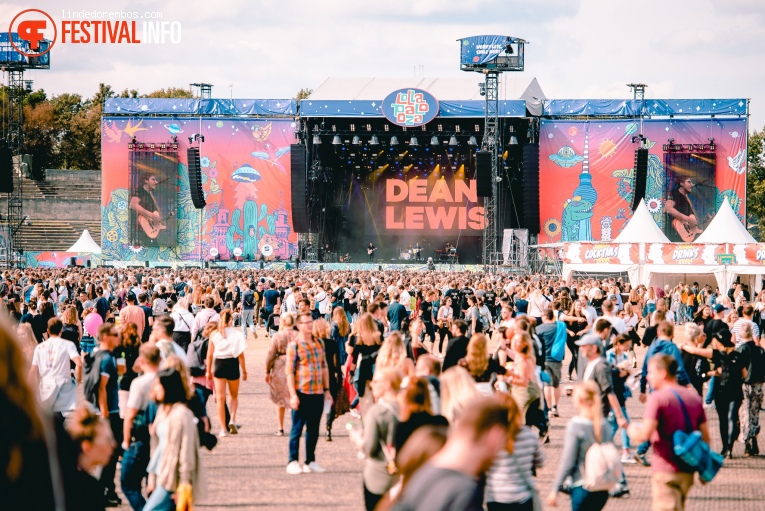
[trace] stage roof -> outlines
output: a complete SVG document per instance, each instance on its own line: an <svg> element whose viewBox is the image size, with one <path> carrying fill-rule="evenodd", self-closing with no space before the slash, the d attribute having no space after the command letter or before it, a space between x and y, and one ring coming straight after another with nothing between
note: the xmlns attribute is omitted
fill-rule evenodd
<svg viewBox="0 0 765 511"><path fill-rule="evenodd" d="M746 115L748 110L748 100L744 99L647 99L643 101L607 99L555 99L544 101L543 116L640 116L642 107L642 115L649 116L707 116L711 115L730 116L737 116Z"/></svg>
<svg viewBox="0 0 765 511"><path fill-rule="evenodd" d="M105 101L103 114L112 115L139 115L160 114L164 115L227 116L261 116L265 117L282 116L295 116L297 111L297 102L293 99L238 99L234 100L220 99L192 99L170 98L164 99L142 98L110 98Z"/></svg>

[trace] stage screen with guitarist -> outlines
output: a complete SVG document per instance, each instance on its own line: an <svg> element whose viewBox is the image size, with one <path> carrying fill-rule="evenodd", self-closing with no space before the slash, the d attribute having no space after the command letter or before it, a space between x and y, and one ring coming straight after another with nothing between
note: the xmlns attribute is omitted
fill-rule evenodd
<svg viewBox="0 0 765 511"><path fill-rule="evenodd" d="M663 224L665 233L672 242L692 242L701 234L715 214L716 209L717 191L715 184L716 159L714 153L669 152L664 155L666 174L666 187L667 193L664 206L666 220Z"/></svg>
<svg viewBox="0 0 765 511"><path fill-rule="evenodd" d="M173 247L177 245L177 185L178 153L168 144L147 144L138 145L130 150L130 184L129 193L130 227L129 232L131 242L134 246L149 247L154 246Z"/></svg>

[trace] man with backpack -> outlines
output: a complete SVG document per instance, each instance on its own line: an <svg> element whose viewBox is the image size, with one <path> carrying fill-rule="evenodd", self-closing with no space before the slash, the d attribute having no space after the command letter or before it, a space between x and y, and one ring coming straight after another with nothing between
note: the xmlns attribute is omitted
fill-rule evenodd
<svg viewBox="0 0 765 511"><path fill-rule="evenodd" d="M659 352L648 360L647 377L653 391L648 398L642 423L631 423L627 431L633 443L644 443L650 441L653 446L654 454L652 461L652 509L683 511L688 493L694 481L694 471L674 453L674 434L678 431L689 433L699 431L704 442L709 443L709 433L701 399L694 389L681 386L677 379L679 367L677 360L671 355Z"/></svg>
<svg viewBox="0 0 765 511"><path fill-rule="evenodd" d="M137 366L142 374L131 382L130 390L125 408L122 449L124 450L121 466L121 487L123 492L134 511L140 511L144 506L146 501L141 492L141 483L146 474L150 456L148 422L145 416L146 409L151 399L151 392L161 360L159 348L151 344L145 344L140 347L137 362Z"/></svg>
<svg viewBox="0 0 765 511"><path fill-rule="evenodd" d="M247 327L249 325L254 337L257 339L257 333L255 327L255 311L258 300L255 289L255 284L251 282L243 294L241 323L242 325L242 331L246 340L247 336Z"/></svg>
<svg viewBox="0 0 765 511"><path fill-rule="evenodd" d="M98 331L99 350L85 356L85 375L83 379L83 389L85 398L99 411L101 416L109 422L114 438L118 445L122 445L123 435L123 425L119 413L118 378L118 369L115 358L112 353L119 345L120 341L119 334L114 324L109 322L102 324ZM115 481L116 465L121 453L121 448L116 448L113 453L109 463L105 465L101 474L100 481L104 488L105 498L109 507L120 506L121 502L115 491Z"/></svg>
<svg viewBox="0 0 765 511"><path fill-rule="evenodd" d="M755 341L752 326L747 324L742 327L739 332L743 342L737 349L742 355L742 365L747 368L747 374L743 387L744 400L740 409L740 420L742 431L742 435L745 439L745 457L760 455L757 440L757 436L760 430L759 417L763 399L763 382L765 382L765 350Z"/></svg>

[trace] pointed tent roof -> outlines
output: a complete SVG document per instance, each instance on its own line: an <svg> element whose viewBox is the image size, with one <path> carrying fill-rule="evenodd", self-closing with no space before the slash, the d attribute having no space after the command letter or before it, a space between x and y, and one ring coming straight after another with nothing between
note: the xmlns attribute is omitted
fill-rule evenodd
<svg viewBox="0 0 765 511"><path fill-rule="evenodd" d="M755 243L757 242L746 229L736 215L726 197L720 208L712 220L704 231L695 241L695 243L705 243L709 244L726 243L740 244Z"/></svg>
<svg viewBox="0 0 765 511"><path fill-rule="evenodd" d="M648 210L644 200L641 200L633 215L617 238L613 240L613 243L669 243L670 241L657 225L651 214Z"/></svg>
<svg viewBox="0 0 765 511"><path fill-rule="evenodd" d="M520 95L519 99L522 99L526 101L526 108L530 115L535 116L541 116L543 112L543 102L548 99L542 90L536 78L533 78L524 92Z"/></svg>
<svg viewBox="0 0 765 511"><path fill-rule="evenodd" d="M69 248L66 252L87 253L91 253L100 254L101 250L100 246L95 242L89 233L89 232L86 228L76 243Z"/></svg>

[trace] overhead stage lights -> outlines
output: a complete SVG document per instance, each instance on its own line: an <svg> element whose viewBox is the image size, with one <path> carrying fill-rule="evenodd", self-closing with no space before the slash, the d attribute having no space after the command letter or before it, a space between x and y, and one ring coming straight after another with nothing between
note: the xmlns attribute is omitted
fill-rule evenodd
<svg viewBox="0 0 765 511"><path fill-rule="evenodd" d="M360 143L360 139L358 135L354 135L353 139L352 140L352 144L355 145L359 145Z"/></svg>
<svg viewBox="0 0 765 511"><path fill-rule="evenodd" d="M342 141L339 135L334 135L332 142L332 145L338 146L336 145L342 145Z"/></svg>
<svg viewBox="0 0 765 511"><path fill-rule="evenodd" d="M431 146L435 146L439 145L439 141L437 136L434 135L431 139L430 144Z"/></svg>
<svg viewBox="0 0 765 511"><path fill-rule="evenodd" d="M318 134L314 134L313 137L313 143L314 145L318 145L322 144L322 142L321 138Z"/></svg>
<svg viewBox="0 0 765 511"><path fill-rule="evenodd" d="M513 135L513 136L510 137L509 141L509 145L517 145L518 143L517 137Z"/></svg>
<svg viewBox="0 0 765 511"><path fill-rule="evenodd" d="M457 146L458 144L458 140L457 142L456 136L452 135L449 140L449 145L452 146Z"/></svg>
<svg viewBox="0 0 765 511"><path fill-rule="evenodd" d="M416 136L413 135L410 140L409 145L412 146L417 146L419 145Z"/></svg>
<svg viewBox="0 0 765 511"><path fill-rule="evenodd" d="M390 145L393 146L395 146L399 144L397 137L395 135L391 137Z"/></svg>
<svg viewBox="0 0 765 511"><path fill-rule="evenodd" d="M477 145L477 141L475 136L471 136L468 141L468 145L473 146Z"/></svg>
<svg viewBox="0 0 765 511"><path fill-rule="evenodd" d="M375 135L373 135L369 143L371 145L379 145L379 141L377 136Z"/></svg>

